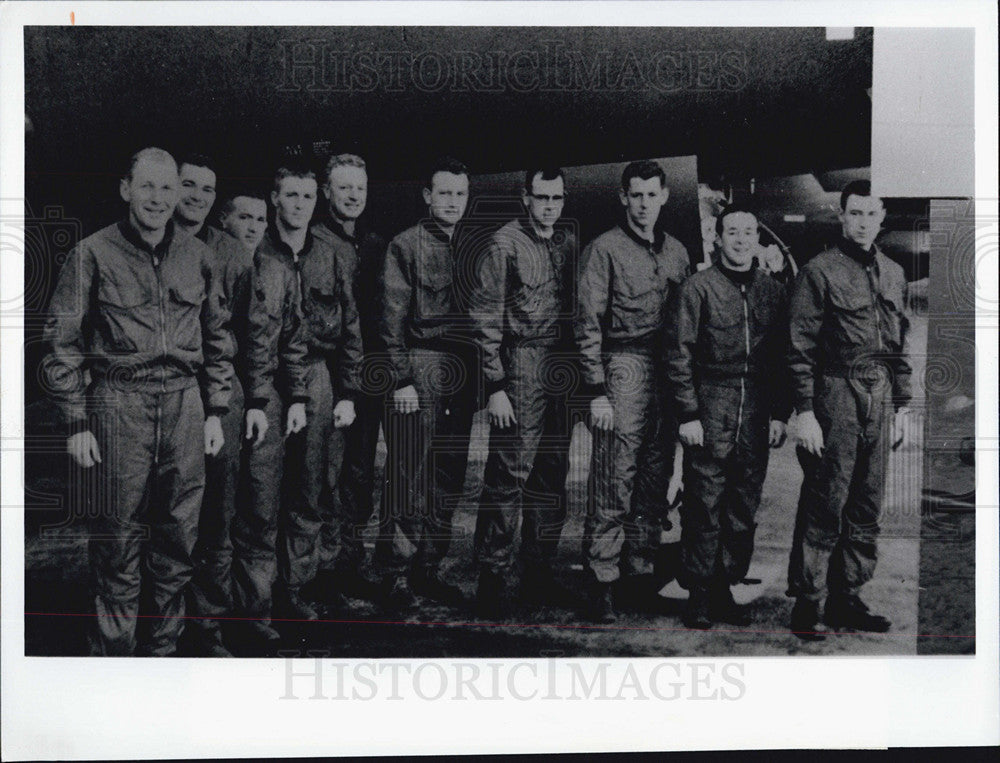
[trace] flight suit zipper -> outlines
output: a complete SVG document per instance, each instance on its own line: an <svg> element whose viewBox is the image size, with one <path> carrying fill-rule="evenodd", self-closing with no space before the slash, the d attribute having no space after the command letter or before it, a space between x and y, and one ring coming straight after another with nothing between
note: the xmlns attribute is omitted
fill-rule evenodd
<svg viewBox="0 0 1000 763"><path fill-rule="evenodd" d="M740 398L737 416L736 440L738 444L741 429L745 395L745 380L748 374L749 368L750 341L749 324L749 316L746 284L740 286L741 293L744 322L745 356L743 373L740 378Z"/></svg>
<svg viewBox="0 0 1000 763"><path fill-rule="evenodd" d="M878 350L880 354L883 353L883 345L881 331L881 323L879 315L877 293L875 286L873 266L868 264L865 269L871 297L871 304ZM870 420L873 401L872 389L868 389L867 400L866 420Z"/></svg>
<svg viewBox="0 0 1000 763"><path fill-rule="evenodd" d="M162 400L165 393L165 364L168 352L167 347L163 288L160 268L160 258L155 253L151 256L157 285L160 326L161 345L163 356L160 372L161 389L157 399L154 424L154 454L153 463L158 465L160 446L161 432Z"/></svg>

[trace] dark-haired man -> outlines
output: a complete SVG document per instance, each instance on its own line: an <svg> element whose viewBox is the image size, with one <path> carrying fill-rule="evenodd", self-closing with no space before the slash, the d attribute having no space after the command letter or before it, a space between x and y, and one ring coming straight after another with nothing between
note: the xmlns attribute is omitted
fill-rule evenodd
<svg viewBox="0 0 1000 763"><path fill-rule="evenodd" d="M214 245L222 234L218 229L205 224L217 197L217 173L214 161L203 154L191 153L182 156L179 162L179 192L178 203L174 212L174 222L178 229L196 237L210 246Z"/></svg>
<svg viewBox="0 0 1000 763"><path fill-rule="evenodd" d="M334 498L343 458L344 432L355 419L354 400L358 392L358 372L362 357L360 327L353 286L356 268L355 258L341 256L326 242L314 236L309 227L317 198L318 187L314 171L304 167L281 167L276 174L270 201L275 208L275 225L265 237L258 251L284 262L296 272L299 281L307 347L305 374L307 428L287 439L283 485L284 542L281 563L283 603L287 614L295 619L315 620L319 615L303 596L303 586L315 580L319 571L332 570L337 545Z"/></svg>
<svg viewBox="0 0 1000 763"><path fill-rule="evenodd" d="M552 565L566 513L565 485L570 429L568 390L558 388L568 379L575 384L578 371L572 359L571 320L576 274L576 240L571 231L555 230L565 202L565 180L561 168L540 168L527 171L522 196L525 215L504 225L494 235L478 266L479 287L475 293L471 313L482 358L491 428L489 450L476 528L476 550L481 569L476 604L484 616L503 616L509 609L518 523L521 519L523 570L521 594L537 600L555 589Z"/></svg>
<svg viewBox="0 0 1000 763"><path fill-rule="evenodd" d="M385 571L390 603L400 606L412 603L414 593L446 603L460 603L462 591L442 579L440 567L452 539L452 516L463 491L472 421L478 395L476 365L468 329L468 288L456 241L456 227L465 213L469 197L469 173L465 165L450 157L433 164L422 191L429 217L396 236L388 246L383 272L383 293L380 335L393 367L395 386L386 422L388 476L385 499L390 523L381 528L377 548L378 563ZM405 542L393 546L394 529L398 529Z"/></svg>
<svg viewBox="0 0 1000 763"><path fill-rule="evenodd" d="M206 484L194 556L195 570L189 590L192 616L187 641L194 653L227 657L219 618L233 614L235 590L238 619L229 630L242 642L277 642L278 634L266 623L270 613L270 589L275 573L275 537L282 442L280 425L281 399L274 388L279 365L288 401L288 431L297 432L305 425L305 391L303 379L304 337L298 312L298 287L294 272L274 258L254 255L266 227L266 204L262 195L250 190L236 190L225 200L221 213L222 232L210 238L217 275L231 320L229 327L234 349L235 374L229 410L222 420L226 442L219 454L206 460Z"/></svg>
<svg viewBox="0 0 1000 763"><path fill-rule="evenodd" d="M367 203L368 178L365 160L354 154L337 154L328 159L322 192L328 203L327 217L311 229L315 237L329 244L338 259L355 262L356 274L353 285L360 322L364 359L359 375L360 386L355 403L357 417L345 434L345 452L339 487L340 514L335 532L339 530L339 548L334 572L324 582L325 595L330 603L336 603L342 594L377 600L383 593L366 566L362 534L373 512L376 451L386 395L392 388L386 384L385 355L379 336L378 285L387 244L379 234L366 228L361 218Z"/></svg>
<svg viewBox="0 0 1000 763"><path fill-rule="evenodd" d="M877 534L890 444L906 433L912 369L903 354L908 320L904 313L906 282L902 268L882 254L874 244L886 213L881 199L872 195L869 181L853 181L842 191L840 203L841 238L837 245L815 256L800 271L791 294L789 354L797 419L798 456L804 472L789 568L789 595L797 598L791 617L791 630L804 639L821 640L825 626L885 633L892 625L887 618L870 612L859 596L860 588L873 576L877 557ZM825 595L826 601L821 623L819 607Z"/></svg>
<svg viewBox="0 0 1000 763"><path fill-rule="evenodd" d="M681 287L673 319L668 327L668 374L681 441L686 448L682 518L682 559L679 580L691 593L683 621L688 628L705 629L715 622L749 625L749 613L734 602L730 587L744 578L752 558L756 513L767 468L769 447L779 447L785 440L785 423L790 413L786 380L782 376L788 310L783 288L777 281L755 266L754 257L759 247L759 228L754 211L736 204L722 210L716 222L720 262L691 276Z"/></svg>
<svg viewBox="0 0 1000 763"><path fill-rule="evenodd" d="M184 589L192 574L192 558L205 479L205 455L215 455L224 444L220 417L226 413L233 371L225 308L208 249L194 237L177 233L171 217L178 199L178 168L172 156L160 148L146 148L134 155L119 190L128 207L128 217L80 241L60 273L44 335L53 349L47 369L68 433L67 448L78 467L96 468L102 503L96 507L89 548L95 603L92 649L101 655L130 655L137 651L152 655L174 654L184 624Z"/></svg>
<svg viewBox="0 0 1000 763"><path fill-rule="evenodd" d="M633 514L655 513L656 507L636 507L632 490L638 481L647 486L665 482L664 476L649 473L667 469L671 454L664 453L666 439L659 428L662 379L658 369L668 302L690 270L690 259L682 244L655 226L669 193L663 169L652 160L629 163L622 174L619 198L626 212L623 223L598 237L584 251L575 334L583 366L583 378L590 397L591 428L594 436L584 543L585 563L589 576L588 615L603 623L616 621L611 587L620 576L620 565L626 545L626 519Z"/></svg>

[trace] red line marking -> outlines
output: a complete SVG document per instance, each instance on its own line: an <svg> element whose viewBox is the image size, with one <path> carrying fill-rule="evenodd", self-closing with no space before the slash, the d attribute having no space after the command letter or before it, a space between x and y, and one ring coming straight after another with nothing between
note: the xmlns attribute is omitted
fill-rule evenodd
<svg viewBox="0 0 1000 763"><path fill-rule="evenodd" d="M749 634L768 635L793 635L797 633L814 633L805 631L793 632L789 630L759 630L726 628L696 629L649 626L537 623L492 623L488 622L368 620L330 619L309 620L286 618L271 618L271 622L314 624L411 625L487 628L522 628L615 631L634 631ZM880 633L845 631L826 631L825 636L860 636L898 638L938 638L975 639L975 635L937 634ZM87 613L25 612L25 616L80 617L113 617ZM191 620L211 619L221 621L259 621L261 618L241 617L206 617L186 615L178 619ZM124 616L129 619L163 619L155 615Z"/></svg>

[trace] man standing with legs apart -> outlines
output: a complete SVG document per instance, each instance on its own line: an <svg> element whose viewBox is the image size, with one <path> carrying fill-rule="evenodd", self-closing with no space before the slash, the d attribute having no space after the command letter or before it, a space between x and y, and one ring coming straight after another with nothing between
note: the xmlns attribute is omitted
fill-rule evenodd
<svg viewBox="0 0 1000 763"><path fill-rule="evenodd" d="M343 458L344 432L355 420L354 400L358 390L357 376L362 356L360 328L354 297L355 259L338 255L329 245L311 234L309 227L317 196L317 183L313 171L303 167L281 167L276 174L271 200L275 208L275 228L269 231L258 251L280 260L293 269L299 281L308 350L305 363L308 425L303 432L288 436L283 484L284 553L282 559L283 604L289 617L314 621L319 615L303 597L301 588L315 579L319 571L332 569L337 542L334 498Z"/></svg>
<svg viewBox="0 0 1000 763"><path fill-rule="evenodd" d="M787 380L782 376L788 310L782 285L753 265L759 242L757 217L749 208L733 205L721 212L715 224L721 248L720 262L693 275L681 287L674 319L668 329L668 372L681 440L686 449L682 519L682 560L679 581L691 592L683 623L690 628L705 629L715 622L750 625L749 613L734 602L730 587L746 576L753 550L755 520L771 447L779 447L785 440L785 424L790 412Z"/></svg>
<svg viewBox="0 0 1000 763"><path fill-rule="evenodd" d="M356 260L357 268L354 288L360 321L364 359L359 375L360 389L356 400L357 418L347 431L344 459L339 487L339 547L335 569L323 587L334 604L339 594L377 600L382 590L366 570L362 533L372 514L376 451L386 396L391 387L378 331L378 285L387 242L379 235L366 229L360 218L366 207L368 178L364 159L351 153L332 156L327 164L323 192L328 202L328 217L312 228L313 235L334 249L338 258Z"/></svg>
<svg viewBox="0 0 1000 763"><path fill-rule="evenodd" d="M826 597L823 619L826 626L885 633L892 626L887 618L870 612L858 595L862 586L872 578L876 566L878 525L890 443L900 442L906 434L912 370L905 357L904 346L908 321L903 312L907 282L901 268L873 245L886 213L881 199L872 195L869 181L854 181L840 195L842 237L836 246L817 255L800 270L791 295L789 356L798 420L798 454L804 476L797 512L789 570L789 595L796 597L790 627L801 639L820 640L826 628L820 621L819 604Z"/></svg>
<svg viewBox="0 0 1000 763"><path fill-rule="evenodd" d="M413 604L413 593L446 603L457 604L463 600L461 590L443 580L439 569L451 542L453 513L463 492L472 422L478 394L475 354L468 333L468 304L463 291L469 288L458 258L456 227L464 214L469 200L469 175L464 164L449 157L434 163L422 192L430 216L397 236L389 243L383 273L383 296L380 332L394 370L393 408L386 417L387 465L386 505L391 522L381 528L377 548L378 563L385 570L390 603L397 607ZM394 547L395 528L402 534L400 547Z"/></svg>
<svg viewBox="0 0 1000 763"><path fill-rule="evenodd" d="M508 613L518 522L522 521L522 595L541 601L555 590L552 566L566 513L565 483L570 435L569 396L558 385L577 382L576 364L568 365L572 356L571 320L576 271L576 240L572 233L554 228L562 213L565 196L564 175L560 168L529 169L522 194L526 215L499 228L478 265L479 285L471 308L476 340L482 354L491 429L489 453L477 520L476 545L480 573L476 604L482 615L494 618Z"/></svg>
<svg viewBox="0 0 1000 763"><path fill-rule="evenodd" d="M192 575L192 558L205 479L205 455L216 455L224 443L220 417L226 413L233 370L223 297L214 276L211 251L194 237L177 233L171 218L178 199L178 168L170 153L149 147L135 154L119 188L129 216L80 242L60 272L45 333L52 350L47 369L68 433L67 447L76 464L85 469L97 466L100 489L89 549L96 608L93 649L99 655L125 655L140 654L167 655L174 653L184 624L184 589ZM138 635L136 624L140 613L145 614Z"/></svg>
<svg viewBox="0 0 1000 763"><path fill-rule="evenodd" d="M668 468L671 455L659 452L666 440L658 426L662 381L657 373L668 303L690 270L690 259L682 244L654 226L668 197L665 173L654 161L629 163L622 174L620 196L627 218L618 226L596 238L585 250L575 334L583 365L584 382L591 397L591 428L594 435L584 542L585 565L589 573L588 616L608 624L617 620L610 586L621 577L620 563L627 562L626 522L633 509L633 489L638 478L655 483L665 482L643 472Z"/></svg>

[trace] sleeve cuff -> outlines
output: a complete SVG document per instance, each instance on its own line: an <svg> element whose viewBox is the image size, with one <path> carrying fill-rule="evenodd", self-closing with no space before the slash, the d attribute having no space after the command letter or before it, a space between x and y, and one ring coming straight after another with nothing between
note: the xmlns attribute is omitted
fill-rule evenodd
<svg viewBox="0 0 1000 763"><path fill-rule="evenodd" d="M486 393L488 397L497 392L505 389L506 383L505 385L506 379L502 378L498 380L487 380L486 385Z"/></svg>
<svg viewBox="0 0 1000 763"><path fill-rule="evenodd" d="M399 379L393 389L398 390L410 386L414 385L414 378L411 376L406 376Z"/></svg>
<svg viewBox="0 0 1000 763"><path fill-rule="evenodd" d="M678 417L678 424L681 425L700 419L700 414L698 410L693 411L682 414Z"/></svg>
<svg viewBox="0 0 1000 763"><path fill-rule="evenodd" d="M595 398L607 395L606 386L604 382L597 382L599 383L585 384L583 388L584 394L592 398Z"/></svg>
<svg viewBox="0 0 1000 763"><path fill-rule="evenodd" d="M210 406L206 408L205 413L206 417L213 416L221 417L225 416L228 411L228 407L219 406Z"/></svg>
<svg viewBox="0 0 1000 763"><path fill-rule="evenodd" d="M80 433L92 430L89 421L85 418L72 420L64 425L65 436L68 438Z"/></svg>
<svg viewBox="0 0 1000 763"><path fill-rule="evenodd" d="M268 402L268 398L264 397L253 397L248 400L246 405L247 409L253 409L264 410Z"/></svg>
<svg viewBox="0 0 1000 763"><path fill-rule="evenodd" d="M811 398L810 399L800 400L796 405L796 412L802 414L800 413L811 412L813 409L813 402Z"/></svg>
<svg viewBox="0 0 1000 763"><path fill-rule="evenodd" d="M307 394L296 394L291 396L291 403L294 404L298 403L307 404L311 397Z"/></svg>

